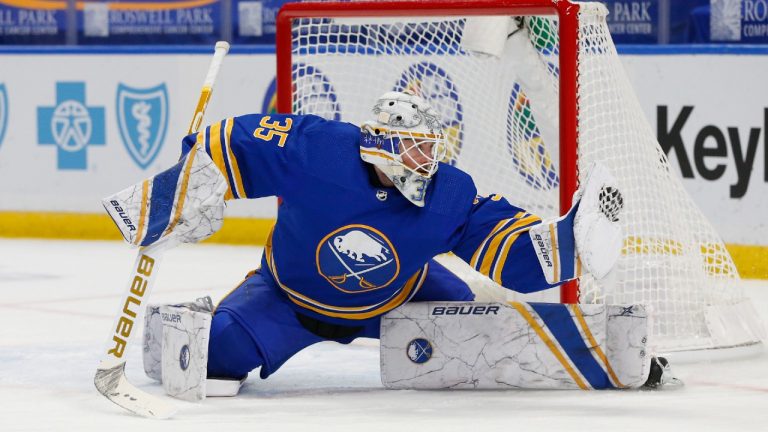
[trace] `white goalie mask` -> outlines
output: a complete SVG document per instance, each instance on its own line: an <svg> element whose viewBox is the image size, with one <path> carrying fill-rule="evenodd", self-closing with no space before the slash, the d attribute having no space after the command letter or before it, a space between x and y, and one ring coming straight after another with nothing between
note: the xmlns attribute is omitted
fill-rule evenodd
<svg viewBox="0 0 768 432"><path fill-rule="evenodd" d="M360 153L363 160L374 165L392 181L397 189L411 202L420 207L424 206L427 187L438 168L438 164L444 157L446 152L445 141L440 116L425 100L411 92L388 92L381 96L373 107L374 120L365 122L361 127Z"/></svg>

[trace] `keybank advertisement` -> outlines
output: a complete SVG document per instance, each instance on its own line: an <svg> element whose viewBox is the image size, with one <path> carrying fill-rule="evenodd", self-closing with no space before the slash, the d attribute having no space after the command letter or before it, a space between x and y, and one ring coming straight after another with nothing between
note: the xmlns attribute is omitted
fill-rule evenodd
<svg viewBox="0 0 768 432"><path fill-rule="evenodd" d="M768 67L768 56L751 55L731 56L699 55L676 55L672 56L623 56L622 59L640 103L672 166L682 178L683 185L726 242L743 244L768 245L768 80L764 77Z"/></svg>
<svg viewBox="0 0 768 432"><path fill-rule="evenodd" d="M189 127L211 56L207 54L160 55L0 55L0 210L102 213L100 199L172 166L178 160L183 136ZM270 55L230 55L226 57L205 116L204 125L234 115L258 112L274 74L274 57ZM228 215L269 217L274 215L274 199L231 204Z"/></svg>
<svg viewBox="0 0 768 432"><path fill-rule="evenodd" d="M100 199L172 166L179 158L180 142L189 125L211 55L204 54L124 55L4 55L0 55L0 211L60 211L84 213L102 213ZM727 243L768 245L768 98L768 81L763 78L768 66L768 56L667 55L657 56L628 55L621 57L652 129L656 132L672 166L699 206ZM224 62L203 124L230 116L274 109L274 56L270 54L230 54ZM274 199L231 201L226 214L234 216L275 217ZM323 83L330 88L344 83Z"/></svg>

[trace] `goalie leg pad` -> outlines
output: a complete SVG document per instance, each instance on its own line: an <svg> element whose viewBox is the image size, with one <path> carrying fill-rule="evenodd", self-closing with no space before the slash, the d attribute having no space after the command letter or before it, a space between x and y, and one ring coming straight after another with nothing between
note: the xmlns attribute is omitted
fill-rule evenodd
<svg viewBox="0 0 768 432"><path fill-rule="evenodd" d="M386 387L400 389L476 388L481 389L515 388L538 389L582 389L637 388L647 380L650 357L645 353L648 329L647 315L641 306L572 305L532 303L425 302L405 304L384 316L381 325L381 364L382 382Z"/></svg>
<svg viewBox="0 0 768 432"><path fill-rule="evenodd" d="M158 381L162 381L162 358L163 336L163 317L160 312L160 308L165 305L159 304L148 304L144 318L143 349L143 363L145 374L149 377ZM167 306L185 307L195 311L212 313L213 309L213 304L210 296L206 296L197 299L192 302L179 303Z"/></svg>
<svg viewBox="0 0 768 432"><path fill-rule="evenodd" d="M191 401L198 401L206 398L206 385L208 350L208 345L212 316L210 312L198 312L183 306L174 305L160 306L159 312L163 322L162 353L162 381L164 390L168 395L181 399Z"/></svg>
<svg viewBox="0 0 768 432"><path fill-rule="evenodd" d="M147 306L144 319L143 348L143 365L145 373L147 376L157 381L162 381L162 343L163 327L160 312L161 305L151 304Z"/></svg>

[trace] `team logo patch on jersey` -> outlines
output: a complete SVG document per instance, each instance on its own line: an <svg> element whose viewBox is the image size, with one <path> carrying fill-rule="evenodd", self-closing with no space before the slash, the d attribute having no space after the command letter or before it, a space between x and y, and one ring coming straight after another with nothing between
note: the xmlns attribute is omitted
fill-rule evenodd
<svg viewBox="0 0 768 432"><path fill-rule="evenodd" d="M515 83L511 91L507 116L507 147L512 157L512 162L515 168L527 183L536 189L545 190L551 190L559 185L558 172L542 138L531 109L530 102L518 83Z"/></svg>
<svg viewBox="0 0 768 432"><path fill-rule="evenodd" d="M398 256L392 244L384 234L374 228L364 225L349 225L334 231L323 238L316 248L316 260L318 272L336 288L346 293L358 293L375 290L386 287L396 279L400 269Z"/></svg>
<svg viewBox="0 0 768 432"><path fill-rule="evenodd" d="M427 340L422 338L418 338L413 340L408 344L406 352L408 357L412 362L420 364L424 363L431 359L433 352L432 344Z"/></svg>
<svg viewBox="0 0 768 432"><path fill-rule="evenodd" d="M463 108L456 85L446 71L433 63L422 62L411 66L403 74L392 90L399 91L410 90L423 98L439 113L443 123L443 128L446 139L446 155L443 161L455 166L461 151L463 139Z"/></svg>
<svg viewBox="0 0 768 432"><path fill-rule="evenodd" d="M8 115L7 112L8 108L7 93L6 88L4 84L0 84L0 144L2 144L6 127Z"/></svg>
<svg viewBox="0 0 768 432"><path fill-rule="evenodd" d="M131 157L141 168L146 169L157 156L164 140L168 121L168 95L165 83L158 86L146 89L132 88L120 83L117 92L117 113L119 129L123 142Z"/></svg>

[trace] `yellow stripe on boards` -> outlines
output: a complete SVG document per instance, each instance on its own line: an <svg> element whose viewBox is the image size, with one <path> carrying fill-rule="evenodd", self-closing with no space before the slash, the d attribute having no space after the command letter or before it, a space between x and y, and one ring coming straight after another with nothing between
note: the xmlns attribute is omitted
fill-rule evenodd
<svg viewBox="0 0 768 432"><path fill-rule="evenodd" d="M509 302L509 304L517 310L524 318L550 350L573 380L581 389L586 390L590 388L581 378L576 372L569 361L543 329L521 302Z"/></svg>
<svg viewBox="0 0 768 432"><path fill-rule="evenodd" d="M105 213L95 214L69 213L65 212L0 212L0 237L17 238L62 239L93 240L124 240L113 220Z"/></svg>
<svg viewBox="0 0 768 432"><path fill-rule="evenodd" d="M573 311L573 312L579 323L581 328L595 352L604 365L614 385L618 388L626 388L626 385L622 384L612 368L608 359L596 341L585 320L579 305L573 304L567 306Z"/></svg>
<svg viewBox="0 0 768 432"><path fill-rule="evenodd" d="M763 246L751 245L726 244L726 248L730 254L737 268L739 273L743 278L764 279L768 279L768 245Z"/></svg>
<svg viewBox="0 0 768 432"><path fill-rule="evenodd" d="M0 212L0 237L13 238L63 239L72 240L124 240L112 220L106 213L100 214L67 213L63 212ZM223 228L204 242L207 243L247 245L253 246L265 244L270 227L276 222L272 218L245 218L225 217Z"/></svg>
<svg viewBox="0 0 768 432"><path fill-rule="evenodd" d="M49 212L7 211L0 211L0 237L17 238L66 239L87 240L122 240L122 237L111 219L104 213L88 213L53 211ZM223 228L206 241L206 243L252 245L264 245L271 227L275 222L274 218L247 218L225 217ZM768 246L754 245L726 244L726 248L731 255L741 277L748 279L768 279Z"/></svg>

